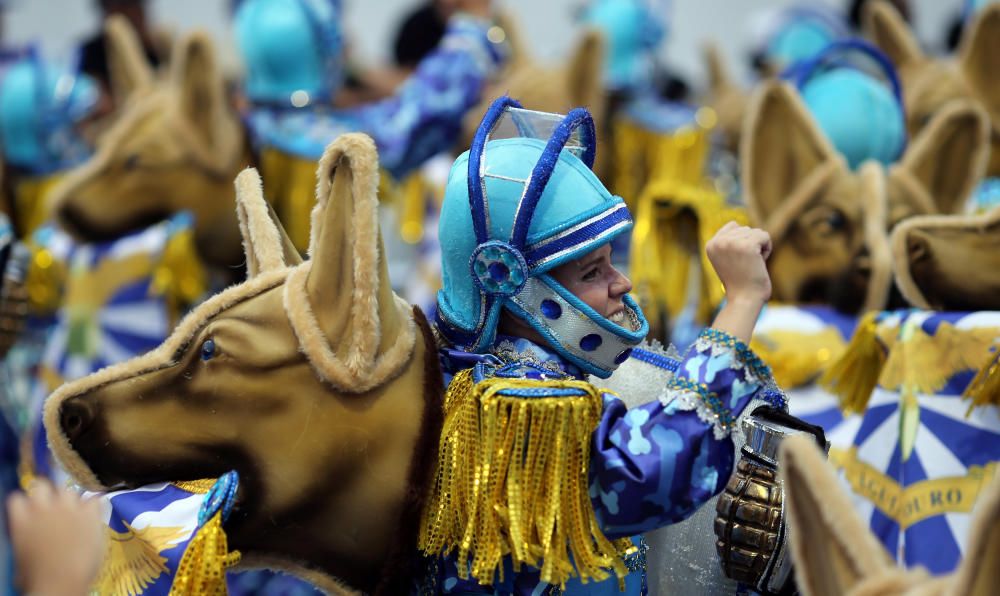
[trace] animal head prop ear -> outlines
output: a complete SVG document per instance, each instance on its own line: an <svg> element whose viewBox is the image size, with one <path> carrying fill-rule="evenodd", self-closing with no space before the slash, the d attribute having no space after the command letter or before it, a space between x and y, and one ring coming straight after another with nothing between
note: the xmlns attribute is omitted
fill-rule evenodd
<svg viewBox="0 0 1000 596"><path fill-rule="evenodd" d="M975 528L963 561L955 574L942 578L933 578L922 569L908 571L896 567L886 551L858 516L835 473L814 443L802 437L790 437L781 444L780 467L789 521L789 534L795 566L796 584L805 596L859 596L873 594L926 596L950 594L986 595L994 592L1000 576L996 562L1000 556L1000 479L995 479L977 504L971 527Z"/></svg>
<svg viewBox="0 0 1000 596"><path fill-rule="evenodd" d="M269 203L264 200L261 181L258 171L249 167L236 177L237 212L247 265L247 276L252 277L262 273L300 264L303 260L282 227Z"/></svg>
<svg viewBox="0 0 1000 596"><path fill-rule="evenodd" d="M718 128L723 133L726 146L734 152L738 149L750 94L732 79L720 49L716 43L710 41L704 48L703 54L709 81L707 104L711 106L716 113L718 120Z"/></svg>
<svg viewBox="0 0 1000 596"><path fill-rule="evenodd" d="M409 305L392 292L377 219L378 160L374 142L363 134L346 134L329 146L321 159L318 172L317 203L313 210L308 263L290 275L285 299L290 321L310 361L323 378L342 391L363 392L392 378L408 360L413 349L415 336Z"/></svg>
<svg viewBox="0 0 1000 596"><path fill-rule="evenodd" d="M149 89L153 85L154 75L136 31L127 18L121 15L113 15L108 17L105 23L105 34L111 92L116 104L120 105L135 93Z"/></svg>
<svg viewBox="0 0 1000 596"><path fill-rule="evenodd" d="M391 293L382 260L376 214L377 157L372 139L359 134L343 135L330 145L321 164L310 261L289 267L298 261L263 200L259 178L253 169L240 174L236 183L239 217L250 277L195 307L161 346L144 355L61 387L46 401L44 419L54 454L81 485L95 490L219 476L234 469L239 473L238 521L225 526L231 548L241 550L245 564L289 570L332 592L342 593L346 587L386 595L404 593L426 488L430 480L443 410L441 378L433 336L426 322ZM418 324L422 341L414 341Z"/></svg>
<svg viewBox="0 0 1000 596"><path fill-rule="evenodd" d="M981 10L963 37L960 51L959 64L966 83L972 94L986 111L992 124L993 148L989 171L994 175L1000 174L1000 106L1000 84L996 74L1000 68L1000 5L990 4Z"/></svg>
<svg viewBox="0 0 1000 596"><path fill-rule="evenodd" d="M954 99L970 97L970 87L960 71L949 62L930 58L921 51L914 35L895 7L886 1L881 0L867 4L865 18L866 33L873 41L890 59L898 70L903 89L903 95L906 107L907 125L910 135L914 136L929 123L935 113ZM973 62L986 61L983 57L974 59ZM984 47L978 44L962 44L967 47L976 45ZM980 54L974 50L971 55Z"/></svg>
<svg viewBox="0 0 1000 596"><path fill-rule="evenodd" d="M467 112L463 125L461 147L470 147L480 124L481 115L487 111L494 97L505 95L516 98L531 109L543 112L565 113L575 107L585 106L595 115L595 126L600 130L603 125L603 117L606 110L606 98L602 77L605 49L604 36L595 28L586 28L568 60L560 64L552 65L540 64L525 53L518 61L508 64L501 75L483 94L483 101L474 109ZM603 156L606 151L598 151L598 156ZM602 157L598 171L604 164Z"/></svg>
<svg viewBox="0 0 1000 596"><path fill-rule="evenodd" d="M176 105L181 117L180 121L189 127L189 131L199 140L198 147L200 161L207 165L211 165L227 175L232 165L231 156L240 154L238 147L243 140L232 131L238 130L235 114L227 102L224 79L218 67L215 48L209 36L203 32L193 32L177 43L171 60L171 80L180 99Z"/></svg>
<svg viewBox="0 0 1000 596"><path fill-rule="evenodd" d="M962 211L968 198L985 173L989 154L989 124L984 112L970 102L956 100L937 113L908 148L901 161L889 168L889 182L890 228L910 215L958 213Z"/></svg>
<svg viewBox="0 0 1000 596"><path fill-rule="evenodd" d="M822 133L796 92L788 83L773 81L763 84L751 101L744 128L741 155L747 205L753 222L769 231L775 243L775 251L770 261L776 299L794 302L811 301L831 302L846 311L881 308L885 303L890 283L888 249L885 243L885 193L883 176L878 164L865 164L855 175Z"/></svg>
<svg viewBox="0 0 1000 596"><path fill-rule="evenodd" d="M900 68L927 60L918 43L900 12L887 0L879 0L869 3L864 7L863 26L865 33L882 51L886 53L895 65Z"/></svg>
<svg viewBox="0 0 1000 596"><path fill-rule="evenodd" d="M1000 207L981 215L926 216L909 218L898 225L891 236L896 283L904 297L914 306L925 309L969 311L1000 309Z"/></svg>
<svg viewBox="0 0 1000 596"><path fill-rule="evenodd" d="M789 537L791 542L797 585L803 593L818 596L829 596L846 594L861 582L869 578L890 572L894 566L888 554L859 518L830 465L814 442L806 438L792 436L783 441L780 450L780 473L785 492L785 503L789 518Z"/></svg>

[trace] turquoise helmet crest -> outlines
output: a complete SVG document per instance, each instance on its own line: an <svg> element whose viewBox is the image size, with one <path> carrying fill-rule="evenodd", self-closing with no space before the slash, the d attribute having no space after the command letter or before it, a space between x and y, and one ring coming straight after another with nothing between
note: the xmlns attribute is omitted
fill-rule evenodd
<svg viewBox="0 0 1000 596"><path fill-rule="evenodd" d="M812 58L796 65L781 75L796 85L804 102L819 126L853 169L865 161L874 160L887 165L895 162L905 149L907 138L901 88L895 69L889 59L879 50L863 40L850 39L832 43Z"/></svg>
<svg viewBox="0 0 1000 596"><path fill-rule="evenodd" d="M329 102L340 87L343 75L342 57L343 41L340 21L342 17L340 0L243 0L237 4L234 20L236 40L246 73L245 90L250 100L257 103L294 107L302 107L315 103Z"/></svg>
<svg viewBox="0 0 1000 596"><path fill-rule="evenodd" d="M756 54L779 69L783 69L814 56L828 45L849 35L848 29L841 15L827 8L810 5L798 5L777 11L768 21Z"/></svg>
<svg viewBox="0 0 1000 596"><path fill-rule="evenodd" d="M554 267L587 254L631 229L632 219L622 198L611 195L592 171L596 144L593 120L586 110L578 107L565 116L523 110L516 101L504 96L494 101L480 125L471 147L455 161L447 181L439 234L442 251L443 288L438 295L437 324L442 335L454 345L473 352L485 351L494 341L501 310L505 310L529 324L564 358L591 374L607 378L648 333L648 325L637 304L628 295L623 299L631 328L620 327L589 307L547 273Z"/></svg>
<svg viewBox="0 0 1000 596"><path fill-rule="evenodd" d="M582 22L601 31L604 36L606 45L604 83L610 90L631 90L651 84L655 60L655 53L666 35L669 4L666 0L595 0L586 6L582 14Z"/></svg>
<svg viewBox="0 0 1000 596"><path fill-rule="evenodd" d="M22 56L11 63L0 79L0 143L6 162L38 175L43 175L66 169L83 161L90 155L91 149L77 130L77 124L92 112L98 101L99 92L93 80L73 69L65 69L43 59L34 48L30 48Z"/></svg>

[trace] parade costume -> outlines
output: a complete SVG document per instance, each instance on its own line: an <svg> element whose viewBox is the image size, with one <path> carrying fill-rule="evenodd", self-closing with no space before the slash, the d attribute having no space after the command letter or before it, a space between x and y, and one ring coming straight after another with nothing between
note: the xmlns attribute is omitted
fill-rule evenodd
<svg viewBox="0 0 1000 596"><path fill-rule="evenodd" d="M628 544L606 542L684 519L723 486L734 460L729 439L736 416L762 391L771 376L747 347L723 333L707 329L685 356L672 362L657 397L628 411L618 397L577 381L585 373L604 379L631 355L647 331L640 309L626 296L627 328L606 320L558 284L548 272L557 265L581 256L627 232L632 221L621 199L609 194L588 169L594 158L594 128L587 112L575 109L566 118L520 110L514 101L502 97L488 111L470 152L460 156L452 170L442 215L444 287L440 294L436 327L448 346L443 358L449 385L436 485L421 536L421 547L428 555L444 555L432 568L431 589L451 593L530 593L548 583L574 594L581 586L569 578L605 581L582 589L617 590L615 578L606 579L609 566L633 594L643 592L641 569L626 577L618 549L630 550ZM560 457L557 437L587 462L587 476L576 480L558 475L549 480L579 493L566 494L561 502L532 491L519 492L517 477L532 478L532 462L481 453L479 460L450 460L447 454L464 452L469 439L489 446L519 425L528 433L519 436L528 450ZM501 308L522 319L548 341L549 347L496 336ZM499 468L482 496L451 492L491 457ZM482 418L486 434L477 439L447 432L480 410L507 412L494 422ZM485 531L457 512L494 510L511 510L510 521ZM562 511L553 527L513 516L519 507L547 507ZM565 430L551 435L538 426L547 406ZM550 527L562 538L531 547ZM586 538L560 525L582 523ZM573 500L594 512L571 512ZM529 540L525 549L514 536ZM447 493L452 499L434 505Z"/></svg>
<svg viewBox="0 0 1000 596"><path fill-rule="evenodd" d="M459 14L451 19L437 48L423 59L393 97L344 109L332 106L344 76L340 2L335 0L246 0L240 4L235 17L238 44L247 68L246 92L253 105L245 117L254 145L261 154L261 166L268 194L293 241L301 250L307 245L312 197L313 166L327 144L343 132L363 131L376 140L383 168L397 181L402 181L432 156L450 149L458 137L464 113L479 102L483 85L504 61L505 45L489 40L490 22Z"/></svg>
<svg viewBox="0 0 1000 596"><path fill-rule="evenodd" d="M49 192L64 172L88 158L92 150L77 129L79 123L93 111L98 99L98 88L92 79L77 72L74 67L62 68L42 58L37 48L32 47L16 54L13 62L6 66L0 81L0 145L5 165L4 192L10 202L9 209L19 238L26 238L49 218L46 202Z"/></svg>
<svg viewBox="0 0 1000 596"><path fill-rule="evenodd" d="M913 136L953 100L962 99L978 104L989 115L991 131L991 149L986 174L969 205L969 211L978 212L990 209L997 201L997 181L1000 176L1000 151L997 144L999 126L1000 98L992 89L992 74L997 68L998 53L994 42L1000 35L1000 5L990 3L970 11L970 21L963 33L958 54L951 60L936 59L924 54L909 26L895 8L888 2L872 2L866 11L865 26L867 35L887 54L899 72L909 131Z"/></svg>

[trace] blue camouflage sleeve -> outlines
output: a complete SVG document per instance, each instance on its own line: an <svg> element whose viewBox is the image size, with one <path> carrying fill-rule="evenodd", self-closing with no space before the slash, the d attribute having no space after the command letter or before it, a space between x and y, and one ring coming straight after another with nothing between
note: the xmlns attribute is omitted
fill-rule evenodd
<svg viewBox="0 0 1000 596"><path fill-rule="evenodd" d="M395 177L401 179L437 153L451 149L457 140L465 113L478 102L485 82L502 64L506 51L505 44L491 42L488 36L489 22L459 15L451 18L444 36L436 49L422 60L415 71L392 97L358 108L357 116L364 124L362 128L373 137L378 147L381 165Z"/></svg>
<svg viewBox="0 0 1000 596"><path fill-rule="evenodd" d="M690 348L657 400L629 410L619 398L606 394L603 416L594 434L591 458L590 495L599 521L608 537L630 536L683 520L724 487L732 471L735 447L729 437L737 417L771 380L769 368L742 342L716 329L705 329Z"/></svg>

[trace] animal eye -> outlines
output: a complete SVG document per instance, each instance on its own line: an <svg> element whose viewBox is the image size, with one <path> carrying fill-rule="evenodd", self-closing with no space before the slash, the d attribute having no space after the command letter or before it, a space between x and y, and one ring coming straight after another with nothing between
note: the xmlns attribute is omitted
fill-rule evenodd
<svg viewBox="0 0 1000 596"><path fill-rule="evenodd" d="M123 168L128 171L133 170L137 168L139 164L139 154L131 154L127 156L123 163Z"/></svg>
<svg viewBox="0 0 1000 596"><path fill-rule="evenodd" d="M201 347L200 353L203 361L208 361L215 355L216 351L216 345L213 339L209 338L204 341Z"/></svg>
<svg viewBox="0 0 1000 596"><path fill-rule="evenodd" d="M835 230L842 230L847 227L847 218L839 211L832 211L826 218L826 225Z"/></svg>

